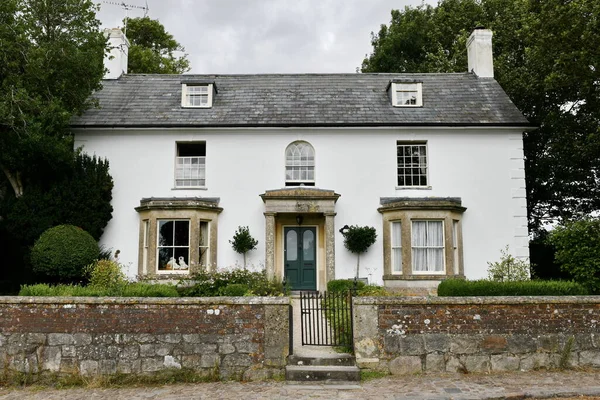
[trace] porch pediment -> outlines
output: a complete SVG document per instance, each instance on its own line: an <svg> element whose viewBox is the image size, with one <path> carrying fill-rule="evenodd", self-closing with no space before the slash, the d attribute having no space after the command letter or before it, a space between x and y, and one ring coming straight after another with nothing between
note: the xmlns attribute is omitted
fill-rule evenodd
<svg viewBox="0 0 600 400"><path fill-rule="evenodd" d="M331 190L307 187L295 187L293 188L285 188L272 190L268 190L260 196L265 204L265 213L335 213L335 205L340 195Z"/></svg>

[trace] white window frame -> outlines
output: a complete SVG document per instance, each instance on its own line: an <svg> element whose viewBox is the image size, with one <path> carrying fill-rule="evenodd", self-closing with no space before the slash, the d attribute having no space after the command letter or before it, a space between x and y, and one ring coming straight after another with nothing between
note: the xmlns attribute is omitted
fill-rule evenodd
<svg viewBox="0 0 600 400"><path fill-rule="evenodd" d="M402 247L402 222L399 220L395 221L390 221L390 234L391 242L390 240L391 256L391 275L403 275L403 268ZM400 270L393 270L396 263L396 258L395 254L400 253ZM399 227L400 237L396 238L394 234L394 226L397 224ZM398 245L394 245L395 242L399 243ZM394 250L400 250L397 252Z"/></svg>
<svg viewBox="0 0 600 400"><path fill-rule="evenodd" d="M176 142L176 153L174 169L175 170L174 183L174 187L177 189L206 189L206 156L207 150L205 141L200 141L196 142ZM179 144L190 144L193 143L204 143L205 155L203 156L179 156ZM198 172L200 176L192 178L185 178L186 167L185 161L190 160L190 166L195 165L191 163L194 158L198 161L196 165L198 166L197 171L193 171L190 167L189 172ZM204 185L192 185L178 184L178 181L195 181L193 180L204 181ZM182 177L178 174L183 174L183 177Z"/></svg>
<svg viewBox="0 0 600 400"><path fill-rule="evenodd" d="M458 233L459 221L457 220L452 220L452 235L453 257L453 271L455 275L458 275L459 271L459 258L458 237Z"/></svg>
<svg viewBox="0 0 600 400"><path fill-rule="evenodd" d="M430 183L429 176L429 156L428 141L406 141L398 140L396 143L396 188L430 188L429 183ZM420 169L424 168L425 172L413 175L412 172L408 176L405 172L404 176L406 178L407 176L411 178L411 183L414 177L419 178L423 176L425 177L425 184L407 184L405 179L404 184L400 185L398 181L399 174L398 171L400 168L398 151L400 147L423 147L425 151L424 159L425 159L424 167L420 163L416 166L409 167L405 163L402 167L406 170L414 168Z"/></svg>
<svg viewBox="0 0 600 400"><path fill-rule="evenodd" d="M445 229L445 223L444 219L412 219L410 227L411 231L411 273L414 275L446 275L446 266ZM413 227L415 222L437 223L441 223L442 241L442 246L430 246L432 245L421 246L418 248L425 249L442 249L442 265L440 270L426 271L418 271L414 269L415 263L415 256L414 252L415 246L413 243Z"/></svg>
<svg viewBox="0 0 600 400"><path fill-rule="evenodd" d="M198 264L206 270L210 270L210 265L211 267L210 260L210 237L211 221L207 220L202 220L202 218L199 222L198 231ZM200 242L200 238L203 238L202 233L202 224L206 224L206 238L204 238L204 245ZM202 249L206 255L205 260L205 264L202 264Z"/></svg>
<svg viewBox="0 0 600 400"><path fill-rule="evenodd" d="M314 148L309 142L303 141L294 141L287 146L285 150L284 156L285 160L285 186L300 186L303 184L309 184L310 186L314 186L316 181L316 153ZM294 146L298 146L300 145L304 145L312 151L312 165L305 165L307 166L288 164L288 159L287 155L289 150ZM287 178L288 168L297 167L307 167L308 169L312 168L312 173L313 179L297 180Z"/></svg>
<svg viewBox="0 0 600 400"><path fill-rule="evenodd" d="M422 92L422 82L391 82L391 95L392 105L395 107L423 107ZM400 97L397 93L412 93L414 92L416 93L415 104L398 104Z"/></svg>
<svg viewBox="0 0 600 400"><path fill-rule="evenodd" d="M213 84L209 83L203 84L194 84L190 83L188 84L182 83L182 89L181 106L185 108L211 108L212 106L214 89ZM192 87L205 87L207 91L206 96L207 102L199 105L195 105L191 104L190 100L191 92L193 91L188 89ZM195 94L199 97L204 96L204 92Z"/></svg>
<svg viewBox="0 0 600 400"><path fill-rule="evenodd" d="M143 222L143 245L142 264L143 268L142 270L143 274L147 274L148 266L148 256L150 237L150 221L146 218Z"/></svg>
<svg viewBox="0 0 600 400"><path fill-rule="evenodd" d="M155 269L157 274L189 274L191 266L191 262L190 258L191 254L191 245L192 239L191 234L192 224L190 219L172 218L160 218L156 220L156 262ZM159 240L160 242L160 224L162 221L171 222L184 221L188 222L188 246L175 246L173 243L173 246L161 246ZM160 248L188 248L188 259L187 261L188 269L184 270L177 269L167 270L159 270L160 256ZM175 237L173 237L173 242L175 242Z"/></svg>

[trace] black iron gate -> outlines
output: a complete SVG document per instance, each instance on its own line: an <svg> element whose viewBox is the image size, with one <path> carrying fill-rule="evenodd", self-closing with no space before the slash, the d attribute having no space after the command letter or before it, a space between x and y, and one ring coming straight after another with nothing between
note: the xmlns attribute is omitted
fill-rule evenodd
<svg viewBox="0 0 600 400"><path fill-rule="evenodd" d="M302 345L331 346L335 346L352 347L353 343L352 306L352 291L345 292L300 292L301 323L302 339Z"/></svg>

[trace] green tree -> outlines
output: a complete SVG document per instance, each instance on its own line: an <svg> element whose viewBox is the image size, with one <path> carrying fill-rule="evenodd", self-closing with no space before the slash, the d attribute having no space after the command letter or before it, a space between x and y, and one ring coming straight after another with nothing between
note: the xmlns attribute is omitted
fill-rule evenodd
<svg viewBox="0 0 600 400"><path fill-rule="evenodd" d="M90 231L97 240L113 211L110 205L112 183L106 162L80 155L73 150L73 138L69 125L72 116L78 114L95 105L92 94L101 89L101 82L104 72L103 58L106 50L106 39L95 16L96 6L92 0L1 0L0 5L0 170L0 242L12 251L4 252L0 272L0 279L14 285L26 281L31 271L30 249L36 239L47 229L58 224L71 223Z"/></svg>
<svg viewBox="0 0 600 400"><path fill-rule="evenodd" d="M229 241L233 248L236 252L243 255L244 268L246 268L246 256L247 252L255 249L259 242L253 238L249 231L249 228L246 226L239 226L234 235L232 240Z"/></svg>
<svg viewBox="0 0 600 400"><path fill-rule="evenodd" d="M550 241L556 248L556 259L560 264L561 269L573 276L575 281L589 288L592 293L596 294L600 294L600 219L596 218L585 218L577 221L569 221L555 228L550 235Z"/></svg>
<svg viewBox="0 0 600 400"><path fill-rule="evenodd" d="M362 227L353 225L351 226L342 228L342 233L344 237L344 246L351 252L357 255L356 280L359 278L360 255L368 250L368 249L376 240L377 236L375 228L367 226Z"/></svg>
<svg viewBox="0 0 600 400"><path fill-rule="evenodd" d="M185 52L184 47L180 45L158 20L154 20L146 17L128 19L126 22L127 26L127 36L131 45L129 50L128 63L128 73L176 74L180 74L190 70L190 64L185 53L179 57L174 54L177 52Z"/></svg>
<svg viewBox="0 0 600 400"><path fill-rule="evenodd" d="M441 0L437 7L425 5L393 11L390 26L382 25L378 33L372 35L373 52L363 60L362 72L462 72L467 70L466 41L474 27L482 25L494 31L493 49L495 77L519 109L539 128L524 134L524 143L529 225L532 232L541 232L545 223L582 216L600 208L600 20L600 3L588 0L575 0L567 2L560 0Z"/></svg>
<svg viewBox="0 0 600 400"><path fill-rule="evenodd" d="M60 173L64 165L71 162L73 151L72 136L69 131L69 123L72 116L81 112L93 105L91 94L101 88L100 82L104 73L103 58L107 40L99 29L99 22L95 16L95 4L90 0L3 0L0 4L0 166L15 196L22 197L30 184L46 180Z"/></svg>

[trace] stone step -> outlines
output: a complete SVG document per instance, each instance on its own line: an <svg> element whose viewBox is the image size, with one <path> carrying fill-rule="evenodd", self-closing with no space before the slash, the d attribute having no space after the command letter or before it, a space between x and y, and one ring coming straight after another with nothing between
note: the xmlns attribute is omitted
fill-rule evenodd
<svg viewBox="0 0 600 400"><path fill-rule="evenodd" d="M349 354L339 353L341 354L330 355L314 356L310 356L292 355L288 357L288 365L303 366L301 365L310 366L355 366L355 357Z"/></svg>
<svg viewBox="0 0 600 400"><path fill-rule="evenodd" d="M360 381L360 369L355 366L327 366L301 365L288 365L286 368L286 380L291 381L303 382L344 381L354 381L352 382Z"/></svg>

